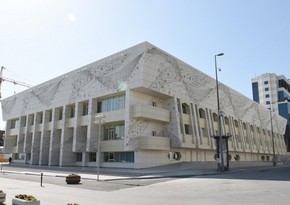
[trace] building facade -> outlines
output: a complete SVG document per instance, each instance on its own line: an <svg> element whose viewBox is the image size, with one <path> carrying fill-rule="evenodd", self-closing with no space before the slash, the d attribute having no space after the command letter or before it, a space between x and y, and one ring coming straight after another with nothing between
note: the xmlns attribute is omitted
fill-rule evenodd
<svg viewBox="0 0 290 205"><path fill-rule="evenodd" d="M3 118L6 122L5 151L13 153L14 161L31 164L65 166L75 165L80 166L96 166L99 152L101 167L143 168L180 162L205 161L215 161L216 146L212 136L218 135L218 123L216 87L214 79L147 42L135 46L80 68L3 100L2 105ZM286 154L285 144L283 138L287 121L277 114L273 114L273 128L272 130L269 110L232 89L220 83L219 88L221 109L224 114L222 118L222 135L231 135L229 143L229 151L231 160L259 161L272 159L273 149L272 137L275 138L275 145L276 154ZM100 114L105 115L104 122L100 124L95 117Z"/></svg>
<svg viewBox="0 0 290 205"><path fill-rule="evenodd" d="M285 141L288 153L290 150L290 134L289 130L290 118L290 80L285 77L286 76L281 75L279 76L274 73L267 73L256 77L252 79L253 100L263 105L274 112L276 112L287 120L287 124L284 136Z"/></svg>

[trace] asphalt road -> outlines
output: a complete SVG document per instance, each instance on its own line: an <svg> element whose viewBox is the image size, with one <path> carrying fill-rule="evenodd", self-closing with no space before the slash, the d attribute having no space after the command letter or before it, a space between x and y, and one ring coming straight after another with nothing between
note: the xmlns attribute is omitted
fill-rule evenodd
<svg viewBox="0 0 290 205"><path fill-rule="evenodd" d="M25 192L36 195L41 201L42 205L56 205L66 204L69 202L77 202L81 205L94 205L98 204L119 205L131 205L136 204L145 205L152 204L181 205L193 204L206 205L225 205L229 204L234 205L246 205L244 204L257 205L290 204L290 165L283 166L252 169L218 175L204 176L198 176L187 178L173 178L145 179L139 180L135 179L97 182L93 180L83 180L81 185L66 185L63 177L46 177L44 180L44 187L40 188L39 181L39 177L26 175L14 174L0 174L0 180L1 188L7 193L8 197L7 205L11 205L11 198L16 193Z"/></svg>

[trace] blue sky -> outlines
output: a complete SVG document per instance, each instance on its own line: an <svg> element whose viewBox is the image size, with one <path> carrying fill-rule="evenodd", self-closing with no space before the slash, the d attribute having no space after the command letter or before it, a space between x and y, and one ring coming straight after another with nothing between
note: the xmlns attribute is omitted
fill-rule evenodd
<svg viewBox="0 0 290 205"><path fill-rule="evenodd" d="M290 1L286 0L148 0L17 0L0 0L0 65L7 68L2 75L6 77L36 85L60 75L144 41L151 43L211 76L215 78L214 61L214 55L221 52L226 54L218 59L218 65L222 70L219 74L219 80L248 97L252 99L251 84L251 78L267 72L271 73L282 74L290 78L289 70L290 66L289 50L290 46ZM1 90L3 99L26 88L3 81ZM0 129L3 123L0 119Z"/></svg>

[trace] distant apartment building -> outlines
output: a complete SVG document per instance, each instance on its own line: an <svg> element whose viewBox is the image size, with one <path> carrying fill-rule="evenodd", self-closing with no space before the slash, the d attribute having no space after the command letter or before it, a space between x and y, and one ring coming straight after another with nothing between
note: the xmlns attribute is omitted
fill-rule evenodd
<svg viewBox="0 0 290 205"><path fill-rule="evenodd" d="M290 80L285 77L286 76L281 75L277 75L274 73L267 73L256 77L252 79L253 100L261 104L282 116L287 120L287 124L284 137L285 137L285 142L287 146L287 150L290 151L290 134L289 130L290 118Z"/></svg>
<svg viewBox="0 0 290 205"><path fill-rule="evenodd" d="M6 122L5 151L13 153L14 162L41 165L66 166L97 166L97 160L100 156L101 167L143 168L182 162L207 161L215 161L216 145L213 137L219 134L216 82L213 78L149 43L145 42L60 76L17 94L2 100L2 108L3 118ZM271 160L273 155L272 133L269 110L220 82L220 107L222 111L222 135L230 135L229 144L229 152L232 160L254 161ZM285 155L286 151L283 137L286 125L286 120L277 114L273 114L273 126L276 154ZM95 117L101 115L105 115L104 122L100 123Z"/></svg>

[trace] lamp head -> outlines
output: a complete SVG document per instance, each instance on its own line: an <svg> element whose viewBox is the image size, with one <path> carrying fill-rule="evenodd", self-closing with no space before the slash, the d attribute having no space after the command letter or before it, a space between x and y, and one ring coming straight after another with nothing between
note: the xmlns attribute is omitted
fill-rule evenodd
<svg viewBox="0 0 290 205"><path fill-rule="evenodd" d="M215 56L223 56L224 54L225 53L220 53Z"/></svg>

